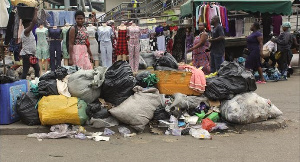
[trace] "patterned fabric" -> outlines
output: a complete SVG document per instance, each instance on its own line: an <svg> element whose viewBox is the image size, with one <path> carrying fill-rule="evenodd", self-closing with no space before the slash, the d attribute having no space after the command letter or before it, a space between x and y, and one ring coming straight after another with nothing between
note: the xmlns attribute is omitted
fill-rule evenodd
<svg viewBox="0 0 300 162"><path fill-rule="evenodd" d="M150 45L149 40L150 42L149 38L147 39L140 39L141 51L142 52L149 52L150 50Z"/></svg>
<svg viewBox="0 0 300 162"><path fill-rule="evenodd" d="M141 30L141 34L140 39L145 39L149 38L149 29L147 28L141 28L143 29L139 29Z"/></svg>
<svg viewBox="0 0 300 162"><path fill-rule="evenodd" d="M50 57L49 48L49 46L46 38L48 34L48 29L43 27L41 30L41 28L37 28L36 31L37 36L37 40L36 55L38 59L46 59Z"/></svg>
<svg viewBox="0 0 300 162"><path fill-rule="evenodd" d="M62 54L64 59L69 59L70 58L69 54L67 50L66 41L67 32L69 29L70 28L66 28L66 27L62 29L62 34L63 38L62 45Z"/></svg>
<svg viewBox="0 0 300 162"><path fill-rule="evenodd" d="M208 40L207 40L204 45L194 50L193 51L192 55L193 59L193 66L197 67L195 68L203 67L203 69L202 69L205 74L209 74L210 72L210 67L209 58L210 56L209 52L205 52L205 50L209 48L209 44ZM194 46L200 42L200 36L196 36L194 42Z"/></svg>
<svg viewBox="0 0 300 162"><path fill-rule="evenodd" d="M139 64L140 46L139 40L140 36L140 28L137 26L130 26L128 29L128 34L130 38L129 43L128 49L129 51L129 62L131 67L134 73L138 71Z"/></svg>
<svg viewBox="0 0 300 162"><path fill-rule="evenodd" d="M116 49L117 49L116 54L119 55L124 55L122 54L128 55L128 51L127 36L127 30L118 30L117 46Z"/></svg>
<svg viewBox="0 0 300 162"><path fill-rule="evenodd" d="M150 46L150 51L154 51L158 50L157 45L157 38L150 38L149 42Z"/></svg>
<svg viewBox="0 0 300 162"><path fill-rule="evenodd" d="M87 30L86 28L82 26L83 27L78 27L77 25L78 31L78 32L75 39L74 44L75 45L86 45L86 40L88 39L88 35Z"/></svg>
<svg viewBox="0 0 300 162"><path fill-rule="evenodd" d="M90 61L89 58L87 51L87 46L85 45L74 45L73 48L73 55L72 60L73 58L73 64L76 65L81 68L85 70L93 69L92 68L92 66Z"/></svg>

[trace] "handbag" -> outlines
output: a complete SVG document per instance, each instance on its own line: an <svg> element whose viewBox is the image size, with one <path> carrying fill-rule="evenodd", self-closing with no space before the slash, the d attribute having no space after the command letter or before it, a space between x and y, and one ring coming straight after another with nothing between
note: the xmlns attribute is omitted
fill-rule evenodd
<svg viewBox="0 0 300 162"><path fill-rule="evenodd" d="M37 64L38 60L37 57L33 56L35 55L30 55L29 60L30 64L34 65Z"/></svg>
<svg viewBox="0 0 300 162"><path fill-rule="evenodd" d="M270 57L271 51L270 52L267 48L263 48L262 55L263 53L263 58L265 58Z"/></svg>
<svg viewBox="0 0 300 162"><path fill-rule="evenodd" d="M278 50L275 54L275 59L278 60L280 59L282 53L279 51Z"/></svg>
<svg viewBox="0 0 300 162"><path fill-rule="evenodd" d="M268 41L263 47L263 52L262 50L263 58L271 57L270 56L271 52L268 48L268 46L271 42L272 41Z"/></svg>

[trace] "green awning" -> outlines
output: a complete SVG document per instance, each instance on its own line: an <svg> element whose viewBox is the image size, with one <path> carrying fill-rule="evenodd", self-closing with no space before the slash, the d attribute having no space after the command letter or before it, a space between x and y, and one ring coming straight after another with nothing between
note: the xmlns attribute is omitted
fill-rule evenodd
<svg viewBox="0 0 300 162"><path fill-rule="evenodd" d="M222 3L220 4L224 6L230 11L238 11L242 10L248 12L257 12L275 14L290 15L292 12L292 4L291 0L216 0L204 0L206 1L200 0L189 0L181 6L181 16L184 17L192 14L193 10L192 9L193 3L197 6L201 4L203 2L217 2Z"/></svg>

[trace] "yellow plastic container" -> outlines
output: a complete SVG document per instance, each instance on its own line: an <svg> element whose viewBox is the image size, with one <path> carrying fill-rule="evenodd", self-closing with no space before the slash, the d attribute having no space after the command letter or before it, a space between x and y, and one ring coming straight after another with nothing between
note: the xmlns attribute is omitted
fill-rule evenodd
<svg viewBox="0 0 300 162"><path fill-rule="evenodd" d="M157 89L158 87L159 91L161 94L172 95L176 93L180 93L188 95L192 95L196 96L201 94L189 88L190 80L192 73L190 72L170 71L153 71L152 73L156 74L157 78L158 76L159 81L157 84Z"/></svg>

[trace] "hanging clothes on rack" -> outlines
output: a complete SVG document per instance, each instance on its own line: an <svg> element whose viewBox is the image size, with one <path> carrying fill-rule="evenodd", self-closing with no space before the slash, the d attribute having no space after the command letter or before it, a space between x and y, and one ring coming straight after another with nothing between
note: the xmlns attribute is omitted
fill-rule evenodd
<svg viewBox="0 0 300 162"><path fill-rule="evenodd" d="M222 25L226 32L229 32L227 12L226 8L217 4L211 3L212 4L208 3L207 4L203 4L199 6L196 7L196 29L198 29L198 24L201 22L203 22L207 24L207 30L211 31L210 30L212 29L211 26L210 22L213 16L219 16L221 25ZM226 22L227 20L227 24Z"/></svg>

